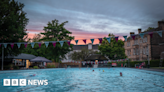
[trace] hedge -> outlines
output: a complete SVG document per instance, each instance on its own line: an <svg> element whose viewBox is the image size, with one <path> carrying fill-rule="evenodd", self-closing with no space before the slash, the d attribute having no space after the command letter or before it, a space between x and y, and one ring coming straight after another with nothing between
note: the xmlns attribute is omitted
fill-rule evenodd
<svg viewBox="0 0 164 92"><path fill-rule="evenodd" d="M48 68L55 68L55 65L49 65L49 64L45 67Z"/></svg>
<svg viewBox="0 0 164 92"><path fill-rule="evenodd" d="M38 69L38 66L33 66L33 69Z"/></svg>
<svg viewBox="0 0 164 92"><path fill-rule="evenodd" d="M121 63L123 63L123 66L126 62L127 63L127 67L129 63L130 67L135 67L135 64L139 63L139 64L143 62L145 62L147 67L148 63L147 59L146 61L145 61L127 61L115 62L116 64L117 62L117 66L121 67ZM150 67L159 67L160 61L161 60L151 60L150 63ZM164 61L163 59L162 67L164 67ZM111 62L107 63L109 64L113 63Z"/></svg>

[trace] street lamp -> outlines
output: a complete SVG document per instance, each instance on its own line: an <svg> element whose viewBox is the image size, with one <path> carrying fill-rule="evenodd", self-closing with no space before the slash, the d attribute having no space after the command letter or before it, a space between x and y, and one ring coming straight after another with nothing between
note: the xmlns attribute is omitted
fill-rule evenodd
<svg viewBox="0 0 164 92"><path fill-rule="evenodd" d="M149 45L147 43L147 55L148 65L148 69L150 67L149 54Z"/></svg>

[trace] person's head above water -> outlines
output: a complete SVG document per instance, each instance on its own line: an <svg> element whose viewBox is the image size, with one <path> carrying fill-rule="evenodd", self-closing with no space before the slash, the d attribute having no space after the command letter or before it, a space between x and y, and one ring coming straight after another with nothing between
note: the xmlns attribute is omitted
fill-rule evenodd
<svg viewBox="0 0 164 92"><path fill-rule="evenodd" d="M94 73L94 70L93 71Z"/></svg>

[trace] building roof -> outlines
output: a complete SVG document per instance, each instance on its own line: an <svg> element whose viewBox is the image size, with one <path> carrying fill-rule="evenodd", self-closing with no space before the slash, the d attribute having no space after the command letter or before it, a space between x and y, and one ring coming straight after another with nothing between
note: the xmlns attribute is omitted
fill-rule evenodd
<svg viewBox="0 0 164 92"><path fill-rule="evenodd" d="M73 48L73 50L80 50L86 48L84 49L88 49L88 45L74 45ZM92 45L92 49L94 50L98 50L98 48L99 44L95 44L97 45Z"/></svg>
<svg viewBox="0 0 164 92"><path fill-rule="evenodd" d="M35 58L30 60L30 62L52 62L52 61L47 59L44 57L37 57Z"/></svg>
<svg viewBox="0 0 164 92"><path fill-rule="evenodd" d="M98 54L92 54L92 55L85 59L85 61L92 61L99 60L97 61L109 60L107 58L102 55Z"/></svg>
<svg viewBox="0 0 164 92"><path fill-rule="evenodd" d="M140 33L145 33L157 31L162 30L158 27L153 29L147 30L149 31L142 32ZM135 38L137 38L141 36L138 34L134 34L135 36ZM129 36L127 40L131 40L132 39L131 35L130 38Z"/></svg>
<svg viewBox="0 0 164 92"><path fill-rule="evenodd" d="M100 45L96 44L98 45L92 45L92 49L97 50L98 50L98 46Z"/></svg>
<svg viewBox="0 0 164 92"><path fill-rule="evenodd" d="M84 49L82 48L88 49L88 45L74 45L73 48L73 50L79 50Z"/></svg>
<svg viewBox="0 0 164 92"><path fill-rule="evenodd" d="M12 55L10 55L6 56L5 58L18 59L27 59L28 60L36 58L36 56L29 54L22 53L16 56Z"/></svg>

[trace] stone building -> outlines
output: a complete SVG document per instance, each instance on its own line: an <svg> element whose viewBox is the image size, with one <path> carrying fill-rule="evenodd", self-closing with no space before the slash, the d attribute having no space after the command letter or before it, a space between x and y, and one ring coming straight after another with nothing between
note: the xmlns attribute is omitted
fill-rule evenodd
<svg viewBox="0 0 164 92"><path fill-rule="evenodd" d="M147 31L146 32L142 32L141 29L138 29L138 34L133 33L135 32L130 32L130 35L135 35L135 39L133 40L131 36L127 39L128 40L124 42L125 53L128 57L130 59L133 61L136 61L141 60L139 61L145 60L160 59L160 56L161 54L164 50L164 21L158 21L158 27ZM161 38L160 35L156 32L158 31L162 31L163 29L162 36ZM142 39L139 34L141 33L145 33L145 34ZM153 32L153 35L151 39L151 36L148 34L151 32Z"/></svg>
<svg viewBox="0 0 164 92"><path fill-rule="evenodd" d="M90 43L86 45L74 45L73 47L73 51L71 51L65 55L66 59L63 59L62 62L65 62L72 61L72 57L71 59L70 54L72 54L74 52L79 52L83 49L93 50L94 51L98 51L99 52L98 48L99 44L92 45L94 44Z"/></svg>

